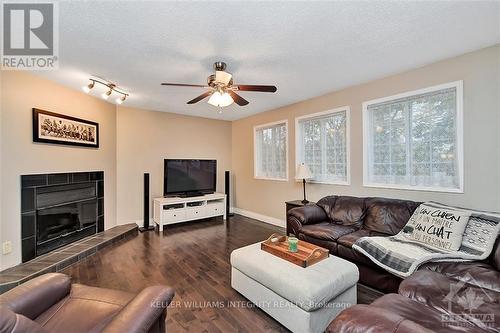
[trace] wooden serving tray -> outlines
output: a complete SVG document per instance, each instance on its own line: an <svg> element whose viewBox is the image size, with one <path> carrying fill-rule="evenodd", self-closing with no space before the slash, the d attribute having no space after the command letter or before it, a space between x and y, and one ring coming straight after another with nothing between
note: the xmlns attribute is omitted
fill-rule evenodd
<svg viewBox="0 0 500 333"><path fill-rule="evenodd" d="M277 234L272 234L269 238L261 243L261 249L276 256L288 261L292 263L305 268L314 264L324 259L329 257L329 250L301 240L298 241L298 251L294 253L288 251L288 246L287 237ZM271 241L275 238L275 242Z"/></svg>

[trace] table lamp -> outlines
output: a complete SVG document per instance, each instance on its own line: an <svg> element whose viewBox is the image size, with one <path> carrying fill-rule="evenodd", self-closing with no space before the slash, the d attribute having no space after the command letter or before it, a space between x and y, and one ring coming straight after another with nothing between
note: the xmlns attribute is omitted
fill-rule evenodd
<svg viewBox="0 0 500 333"><path fill-rule="evenodd" d="M298 166L296 174L296 179L298 179L298 180L302 179L303 183L303 192L304 198L302 201L303 205L309 202L306 198L306 192L305 188L306 184L306 179L310 179L313 178L310 170L308 166L303 163Z"/></svg>

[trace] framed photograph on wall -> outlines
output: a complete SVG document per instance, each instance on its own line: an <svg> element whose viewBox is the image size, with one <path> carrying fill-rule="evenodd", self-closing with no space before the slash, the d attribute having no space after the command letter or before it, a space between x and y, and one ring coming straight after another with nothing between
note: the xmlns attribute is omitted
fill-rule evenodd
<svg viewBox="0 0 500 333"><path fill-rule="evenodd" d="M99 124L94 122L65 115L34 108L33 109L33 141L37 142L77 146L81 146L95 148L99 148Z"/></svg>

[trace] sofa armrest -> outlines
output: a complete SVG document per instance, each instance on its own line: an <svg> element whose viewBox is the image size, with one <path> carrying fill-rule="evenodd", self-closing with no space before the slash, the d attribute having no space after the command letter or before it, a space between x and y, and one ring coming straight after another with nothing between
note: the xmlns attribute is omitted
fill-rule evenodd
<svg viewBox="0 0 500 333"><path fill-rule="evenodd" d="M295 217L302 225L311 224L327 221L330 221L324 209L319 206L315 204L309 204L304 206L291 209L288 213L289 217Z"/></svg>
<svg viewBox="0 0 500 333"><path fill-rule="evenodd" d="M362 333L366 332L375 333L384 333L388 332L399 333L411 333L415 332L430 333L433 332L416 323L390 311L375 306L365 305L356 305L341 312L330 324L326 329L326 333Z"/></svg>
<svg viewBox="0 0 500 333"><path fill-rule="evenodd" d="M48 273L28 281L0 295L0 304L7 307L14 312L25 316L33 320L53 305L68 295L71 288L71 280L69 276L59 273Z"/></svg>
<svg viewBox="0 0 500 333"><path fill-rule="evenodd" d="M163 286L151 286L143 290L126 305L112 320L101 333L139 332L148 332L152 326L156 324L160 320L159 326L164 328L165 322L166 308L170 303L174 296L174 289Z"/></svg>
<svg viewBox="0 0 500 333"><path fill-rule="evenodd" d="M8 308L4 306L0 306L0 332L19 333L27 333L25 332L34 333L50 333L37 323L20 314L15 313Z"/></svg>
<svg viewBox="0 0 500 333"><path fill-rule="evenodd" d="M288 236L292 234L298 237L299 234L302 227L302 225L298 219L294 216L288 216L286 223L286 231Z"/></svg>

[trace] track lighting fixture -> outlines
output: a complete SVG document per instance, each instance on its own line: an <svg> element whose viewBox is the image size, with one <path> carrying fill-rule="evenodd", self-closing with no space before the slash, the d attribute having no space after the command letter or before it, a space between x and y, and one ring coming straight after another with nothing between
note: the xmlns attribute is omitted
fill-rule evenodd
<svg viewBox="0 0 500 333"><path fill-rule="evenodd" d="M109 90L105 92L102 93L101 96L104 100L108 100L112 93L116 93L120 95L121 95L121 97L117 97L114 101L118 104L122 104L126 99L129 95L129 94L124 92L120 89L113 83L97 80L99 79L89 79L90 83L82 88L84 92L89 93L94 87L96 82L108 88Z"/></svg>

